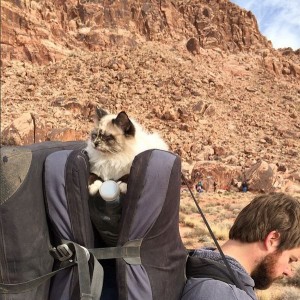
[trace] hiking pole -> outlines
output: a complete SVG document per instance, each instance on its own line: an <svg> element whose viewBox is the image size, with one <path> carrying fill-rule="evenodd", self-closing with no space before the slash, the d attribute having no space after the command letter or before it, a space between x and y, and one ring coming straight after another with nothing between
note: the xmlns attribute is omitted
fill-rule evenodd
<svg viewBox="0 0 300 300"><path fill-rule="evenodd" d="M201 216L213 240L225 264L229 272L232 279L236 286L243 290L244 290L232 269L228 262L211 228L208 222L195 197L183 173L181 173L183 180L189 191L195 203L199 213Z"/></svg>

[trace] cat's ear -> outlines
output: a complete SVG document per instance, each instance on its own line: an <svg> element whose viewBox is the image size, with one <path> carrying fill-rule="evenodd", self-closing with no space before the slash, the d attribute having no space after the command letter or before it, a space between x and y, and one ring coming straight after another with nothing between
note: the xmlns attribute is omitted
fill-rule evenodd
<svg viewBox="0 0 300 300"><path fill-rule="evenodd" d="M135 128L133 124L126 113L123 111L119 113L116 118L112 120L112 122L122 129L122 130L126 136L134 136L135 134Z"/></svg>
<svg viewBox="0 0 300 300"><path fill-rule="evenodd" d="M98 121L103 117L108 114L105 110L102 109L98 106L96 106L96 116L98 120Z"/></svg>

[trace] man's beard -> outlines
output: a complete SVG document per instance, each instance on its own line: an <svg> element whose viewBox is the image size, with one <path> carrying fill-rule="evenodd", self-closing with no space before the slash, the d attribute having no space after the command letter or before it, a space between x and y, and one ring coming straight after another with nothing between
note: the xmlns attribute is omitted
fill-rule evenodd
<svg viewBox="0 0 300 300"><path fill-rule="evenodd" d="M273 282L282 277L274 277L275 269L276 265L278 261L278 258L281 254L281 252L276 252L274 253L268 254L256 267L252 272L251 275L255 283L255 288L258 289L263 290L269 288Z"/></svg>

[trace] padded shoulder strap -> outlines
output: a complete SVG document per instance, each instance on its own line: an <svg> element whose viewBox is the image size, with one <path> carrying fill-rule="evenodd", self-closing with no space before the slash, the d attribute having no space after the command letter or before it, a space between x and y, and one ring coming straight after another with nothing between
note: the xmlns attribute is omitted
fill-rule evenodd
<svg viewBox="0 0 300 300"><path fill-rule="evenodd" d="M45 197L52 238L52 244L55 246L61 244L62 240L72 241L73 247L78 248L75 253L81 254L81 250L80 245L86 248L94 248L94 235L89 213L88 202L88 191L87 186L89 170L88 158L84 152L80 150L67 150L57 151L49 155L45 162L44 174L45 190ZM59 273L53 278L49 295L49 300L66 300L70 299L77 300L83 295L88 293L81 290L86 286L89 287L88 277L81 275L88 273L88 269L93 270L96 265L88 261L82 259L78 261L78 268L86 271L79 271L78 273L76 268L71 268ZM80 296L78 287L80 287Z"/></svg>
<svg viewBox="0 0 300 300"><path fill-rule="evenodd" d="M180 157L169 152L155 149L143 152L135 157L130 173L127 192L123 204L120 235L118 242L118 246L128 245L128 241L141 240L140 253L140 263L129 263L123 259L117 259L117 277L119 293L119 300L128 300L141 299L146 300L179 299L185 282L184 272L186 261L186 252L179 233L179 209L181 178L181 164Z"/></svg>

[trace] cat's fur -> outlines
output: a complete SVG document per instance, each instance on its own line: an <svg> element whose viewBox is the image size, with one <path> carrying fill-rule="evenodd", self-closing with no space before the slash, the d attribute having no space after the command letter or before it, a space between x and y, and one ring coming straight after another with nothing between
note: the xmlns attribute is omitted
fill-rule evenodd
<svg viewBox="0 0 300 300"><path fill-rule="evenodd" d="M133 119L129 119L127 115L124 111L120 112L118 115L110 114L99 108L96 109L97 117L97 123L96 127L91 133L86 150L89 156L90 168L91 173L95 174L104 181L109 180L118 180L123 176L129 174L134 157L138 154L149 149L155 149L168 150L168 146L157 133L149 134L135 121ZM95 195L103 182L97 179L95 182L89 185L89 191L91 195ZM127 185L123 183L119 182L121 192L125 193L127 189Z"/></svg>

